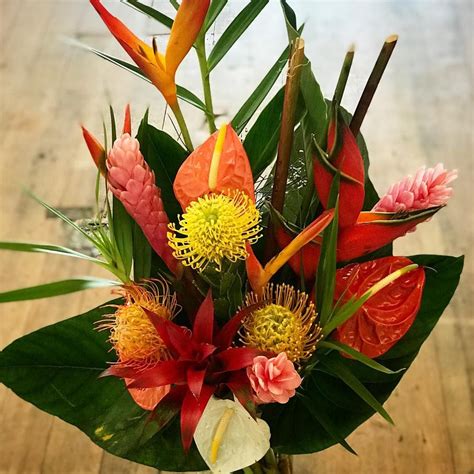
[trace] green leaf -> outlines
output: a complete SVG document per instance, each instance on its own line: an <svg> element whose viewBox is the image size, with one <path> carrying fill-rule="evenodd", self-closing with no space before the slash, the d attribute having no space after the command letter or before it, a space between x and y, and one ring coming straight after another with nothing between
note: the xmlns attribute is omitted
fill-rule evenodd
<svg viewBox="0 0 474 474"><path fill-rule="evenodd" d="M124 272L126 276L130 275L132 265L133 249L133 232L134 222L132 218L128 213L122 203L115 197L113 197L112 226L114 237L118 252L124 268Z"/></svg>
<svg viewBox="0 0 474 474"><path fill-rule="evenodd" d="M276 155L281 125L281 118L283 106L284 90L281 88L260 114L256 121L247 134L243 143L245 149L249 159L254 178L257 179L260 175L273 161Z"/></svg>
<svg viewBox="0 0 474 474"><path fill-rule="evenodd" d="M404 370L404 369L393 371L349 346L346 345L337 341L323 341L318 344L318 348L324 348L328 349L342 352L348 355L359 362L375 370L388 374L395 374Z"/></svg>
<svg viewBox="0 0 474 474"><path fill-rule="evenodd" d="M152 83L144 74L139 67L89 46L74 40L69 40L69 43L75 46L88 51L128 71L149 83ZM193 93L187 89L177 84L177 95L184 101L207 113L207 109L204 103Z"/></svg>
<svg viewBox="0 0 474 474"><path fill-rule="evenodd" d="M137 0L120 0L125 4L132 7L138 11L145 14L154 19L171 30L173 23L173 19L164 14L157 10Z"/></svg>
<svg viewBox="0 0 474 474"><path fill-rule="evenodd" d="M204 25L204 30L206 33L213 24L223 9L227 4L229 0L212 0L212 1L207 14Z"/></svg>
<svg viewBox="0 0 474 474"><path fill-rule="evenodd" d="M112 454L165 471L197 471L207 469L194 445L187 456L182 451L178 416L162 431L158 431L159 425L150 420L150 412L143 410L133 402L122 380L112 377L98 378L114 357L107 339L107 332L94 330L98 322L114 310L109 306L120 302L114 301L81 315L44 328L18 339L0 352L0 381L22 398L39 408L79 428L96 444Z"/></svg>
<svg viewBox="0 0 474 474"><path fill-rule="evenodd" d="M79 278L54 282L0 293L0 303L47 298L63 295L88 289L115 286L119 285L120 283L116 281L101 279L90 277L86 277L82 278Z"/></svg>
<svg viewBox="0 0 474 474"><path fill-rule="evenodd" d="M394 372L409 368L423 344L451 299L458 284L463 265L463 258L431 255L408 257L415 262L426 267L426 281L420 309L414 323L406 335L389 351L377 360ZM318 423L308 423L311 413L298 397L293 397L285 406L274 404L263 407L263 418L269 423L272 434L271 443L278 453L299 454L321 451L336 443L333 437L327 434ZM304 392L317 410L321 410L338 428L339 435L345 438L375 413L374 409L368 405L340 379L319 370L314 370L304 378L304 386L317 387L317 390L309 389ZM322 362L335 359L352 373L377 400L381 405L385 402L405 374L407 370L393 374L383 373L366 366L355 360L343 357L336 351L318 352L316 368Z"/></svg>
<svg viewBox="0 0 474 474"><path fill-rule="evenodd" d="M67 256L86 260L101 264L105 263L100 260L65 247L47 244L30 243L10 242L0 241L0 249L3 250L37 253L44 253Z"/></svg>
<svg viewBox="0 0 474 474"><path fill-rule="evenodd" d="M142 280L150 278L151 274L152 256L152 249L141 228L135 222L133 229L133 265L134 281L138 282Z"/></svg>
<svg viewBox="0 0 474 474"><path fill-rule="evenodd" d="M340 444L348 451L352 454L357 455L357 454L349 444L339 432L338 428L330 418L325 414L324 410L318 409L313 404L311 400L307 397L303 395L301 399L303 403L313 417L322 427L336 442ZM313 387L313 390L317 390L317 387Z"/></svg>
<svg viewBox="0 0 474 474"><path fill-rule="evenodd" d="M280 56L256 88L245 102L231 121L233 127L239 135L242 132L275 83L287 62L289 53L289 47L287 47Z"/></svg>
<svg viewBox="0 0 474 474"><path fill-rule="evenodd" d="M251 24L267 4L269 0L250 0L250 1L235 18L224 32L215 45L208 57L208 62L209 72L213 70L234 44Z"/></svg>
<svg viewBox="0 0 474 474"><path fill-rule="evenodd" d="M344 323L357 311L362 307L369 297L368 295L357 298L353 297L346 302L344 304L342 307L335 309L334 314L333 314L323 322L321 323L323 327L323 334L326 335L330 334L332 331Z"/></svg>
<svg viewBox="0 0 474 474"><path fill-rule="evenodd" d="M140 125L137 136L140 146L141 151L146 161L155 174L156 182L157 186L161 189L161 195L165 208L170 220L176 220L176 216L181 212L181 208L174 194L173 188L173 184L177 171L189 153L168 134L148 124L147 116L146 114Z"/></svg>

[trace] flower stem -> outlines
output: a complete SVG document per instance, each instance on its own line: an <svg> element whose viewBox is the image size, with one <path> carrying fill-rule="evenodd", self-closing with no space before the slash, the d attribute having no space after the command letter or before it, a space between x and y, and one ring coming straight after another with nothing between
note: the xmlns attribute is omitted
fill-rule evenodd
<svg viewBox="0 0 474 474"><path fill-rule="evenodd" d="M398 35L391 35L386 39L365 87L355 111L350 124L350 128L354 136L357 136L361 126L382 76L389 61L398 39Z"/></svg>
<svg viewBox="0 0 474 474"><path fill-rule="evenodd" d="M190 152L194 149L192 141L189 132L188 128L178 102L171 107L171 108L175 116L182 134L183 139L185 144L187 148Z"/></svg>
<svg viewBox="0 0 474 474"><path fill-rule="evenodd" d="M214 133L217 129L215 122L213 107L212 95L210 83L210 73L206 56L205 33L202 31L196 41L196 48L200 69L203 88L206 110L206 118L208 123L210 134Z"/></svg>

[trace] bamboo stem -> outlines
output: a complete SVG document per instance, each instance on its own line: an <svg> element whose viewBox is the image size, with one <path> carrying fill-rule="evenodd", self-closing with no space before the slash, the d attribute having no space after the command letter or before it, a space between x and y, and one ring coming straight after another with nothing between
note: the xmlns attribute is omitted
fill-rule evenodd
<svg viewBox="0 0 474 474"><path fill-rule="evenodd" d="M333 99L333 104L340 105L345 89L351 68L354 56L355 50L355 46L351 45L346 54L344 60L338 80L334 94Z"/></svg>
<svg viewBox="0 0 474 474"><path fill-rule="evenodd" d="M304 52L304 40L301 38L297 38L294 43L292 48L286 82L284 98L280 136L278 150L271 201L272 206L279 212L283 211L288 176L289 164L293 142L295 121L295 112L298 99L301 74L301 67L305 59Z"/></svg>
<svg viewBox="0 0 474 474"><path fill-rule="evenodd" d="M398 35L391 35L386 39L365 87L355 111L350 124L350 128L354 136L358 134L361 126L372 100L380 81L398 40Z"/></svg>
<svg viewBox="0 0 474 474"><path fill-rule="evenodd" d="M212 95L210 83L210 72L208 66L206 55L205 38L205 34L201 33L196 42L196 51L198 58L200 69L206 108L206 118L208 123L210 134L214 133L217 129L215 122L215 117L213 107Z"/></svg>

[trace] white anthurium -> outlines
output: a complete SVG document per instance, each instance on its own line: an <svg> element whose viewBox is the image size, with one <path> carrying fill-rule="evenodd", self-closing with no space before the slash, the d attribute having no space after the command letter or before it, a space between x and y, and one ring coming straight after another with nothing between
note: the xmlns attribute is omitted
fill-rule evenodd
<svg viewBox="0 0 474 474"><path fill-rule="evenodd" d="M270 429L266 422L260 419L255 420L238 401L218 399L213 396L208 403L196 429L194 437L198 450L212 472L216 474L228 474L253 464L263 458L270 448Z"/></svg>

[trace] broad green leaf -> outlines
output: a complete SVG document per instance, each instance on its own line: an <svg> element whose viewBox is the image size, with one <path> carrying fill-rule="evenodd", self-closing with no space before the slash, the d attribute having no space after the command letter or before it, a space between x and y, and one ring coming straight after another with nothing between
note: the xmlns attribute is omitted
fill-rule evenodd
<svg viewBox="0 0 474 474"><path fill-rule="evenodd" d="M404 369L408 369L418 353L423 343L435 325L453 295L458 284L463 265L463 259L449 256L422 255L409 257L413 262L426 267L426 281L420 310L410 330L392 349L377 360L394 372ZM285 406L278 406L274 404L263 407L263 417L271 427L272 437L272 445L277 452L289 454L300 454L321 451L335 444L333 437L324 432L319 423L308 423L308 419L312 416L307 408L298 397L293 397ZM322 411L338 428L340 435L345 438L374 414L375 410L368 405L341 380L316 369L305 377L304 386L315 387L304 391L305 396L309 397L314 407ZM334 351L321 354L317 352L318 364L327 359L334 359L351 371L381 405L385 402L407 371L392 374L383 373L361 364L355 360L344 357Z"/></svg>
<svg viewBox="0 0 474 474"><path fill-rule="evenodd" d="M213 24L223 9L227 4L229 0L212 0L212 1L207 14L204 25L204 30L206 33Z"/></svg>
<svg viewBox="0 0 474 474"><path fill-rule="evenodd" d="M105 263L100 260L65 247L47 244L30 243L10 242L1 241L0 244L0 249L3 250L38 253L44 253L60 255L72 257L86 260L101 264Z"/></svg>
<svg viewBox="0 0 474 474"><path fill-rule="evenodd" d="M107 332L95 330L98 322L113 311L110 305L120 301L112 301L106 305L81 315L44 328L18 339L0 352L0 381L22 398L40 409L74 425L82 431L96 444L112 454L165 471L197 471L207 469L196 449L192 447L188 455L184 454L181 446L179 417L175 418L163 431L158 431L159 426L150 419L150 412L143 410L133 402L122 380L112 377L99 378L100 374L115 360L107 339Z"/></svg>
<svg viewBox="0 0 474 474"><path fill-rule="evenodd" d="M318 407L314 406L311 400L307 397L304 394L301 398L303 403L313 417L322 427L336 442L340 444L348 451L352 454L356 455L357 454L349 444L339 432L338 427L334 423L325 413L320 406ZM312 387L308 389L317 390L317 386Z"/></svg>
<svg viewBox="0 0 474 474"><path fill-rule="evenodd" d="M133 229L133 269L134 281L138 282L141 280L150 278L151 274L152 256L152 249L148 241L139 226L135 222Z"/></svg>
<svg viewBox="0 0 474 474"><path fill-rule="evenodd" d="M152 83L137 66L115 57L77 41L70 40L69 43L80 48L88 51L128 71L149 83ZM204 103L193 93L187 89L177 84L177 95L184 101L207 113L207 109Z"/></svg>
<svg viewBox="0 0 474 474"><path fill-rule="evenodd" d="M79 278L54 282L0 293L0 303L47 298L63 295L88 289L115 286L119 285L121 282L90 277L82 277L84 278Z"/></svg>
<svg viewBox="0 0 474 474"><path fill-rule="evenodd" d="M269 71L249 97L244 103L232 120L231 122L233 127L239 135L242 132L247 124L263 101L280 75L287 62L289 53L289 48L286 48Z"/></svg>
<svg viewBox="0 0 474 474"><path fill-rule="evenodd" d="M137 138L140 143L140 148L145 160L154 172L156 180L156 185L161 189L161 195L165 208L170 220L176 220L176 216L181 212L181 208L175 197L173 190L173 183L177 172L187 155L187 151L167 133L157 129L148 123L147 116L141 122L138 132Z"/></svg>
<svg viewBox="0 0 474 474"><path fill-rule="evenodd" d="M349 346L348 346L337 341L323 341L318 344L318 348L324 348L328 349L342 352L348 355L359 362L375 370L388 374L394 374L403 371L403 368L397 371L393 371L389 369L381 364Z"/></svg>
<svg viewBox="0 0 474 474"><path fill-rule="evenodd" d="M124 268L124 272L128 277L130 274L132 265L133 249L133 232L134 222L132 218L128 213L123 205L117 198L113 197L112 226L114 237L118 252Z"/></svg>
<svg viewBox="0 0 474 474"><path fill-rule="evenodd" d="M147 15L165 26L171 29L174 20L161 12L137 0L120 0L124 3Z"/></svg>
<svg viewBox="0 0 474 474"><path fill-rule="evenodd" d="M209 71L212 71L226 54L234 44L251 24L267 4L269 0L250 0L250 1L235 18L224 32L217 42L209 55L208 60Z"/></svg>

